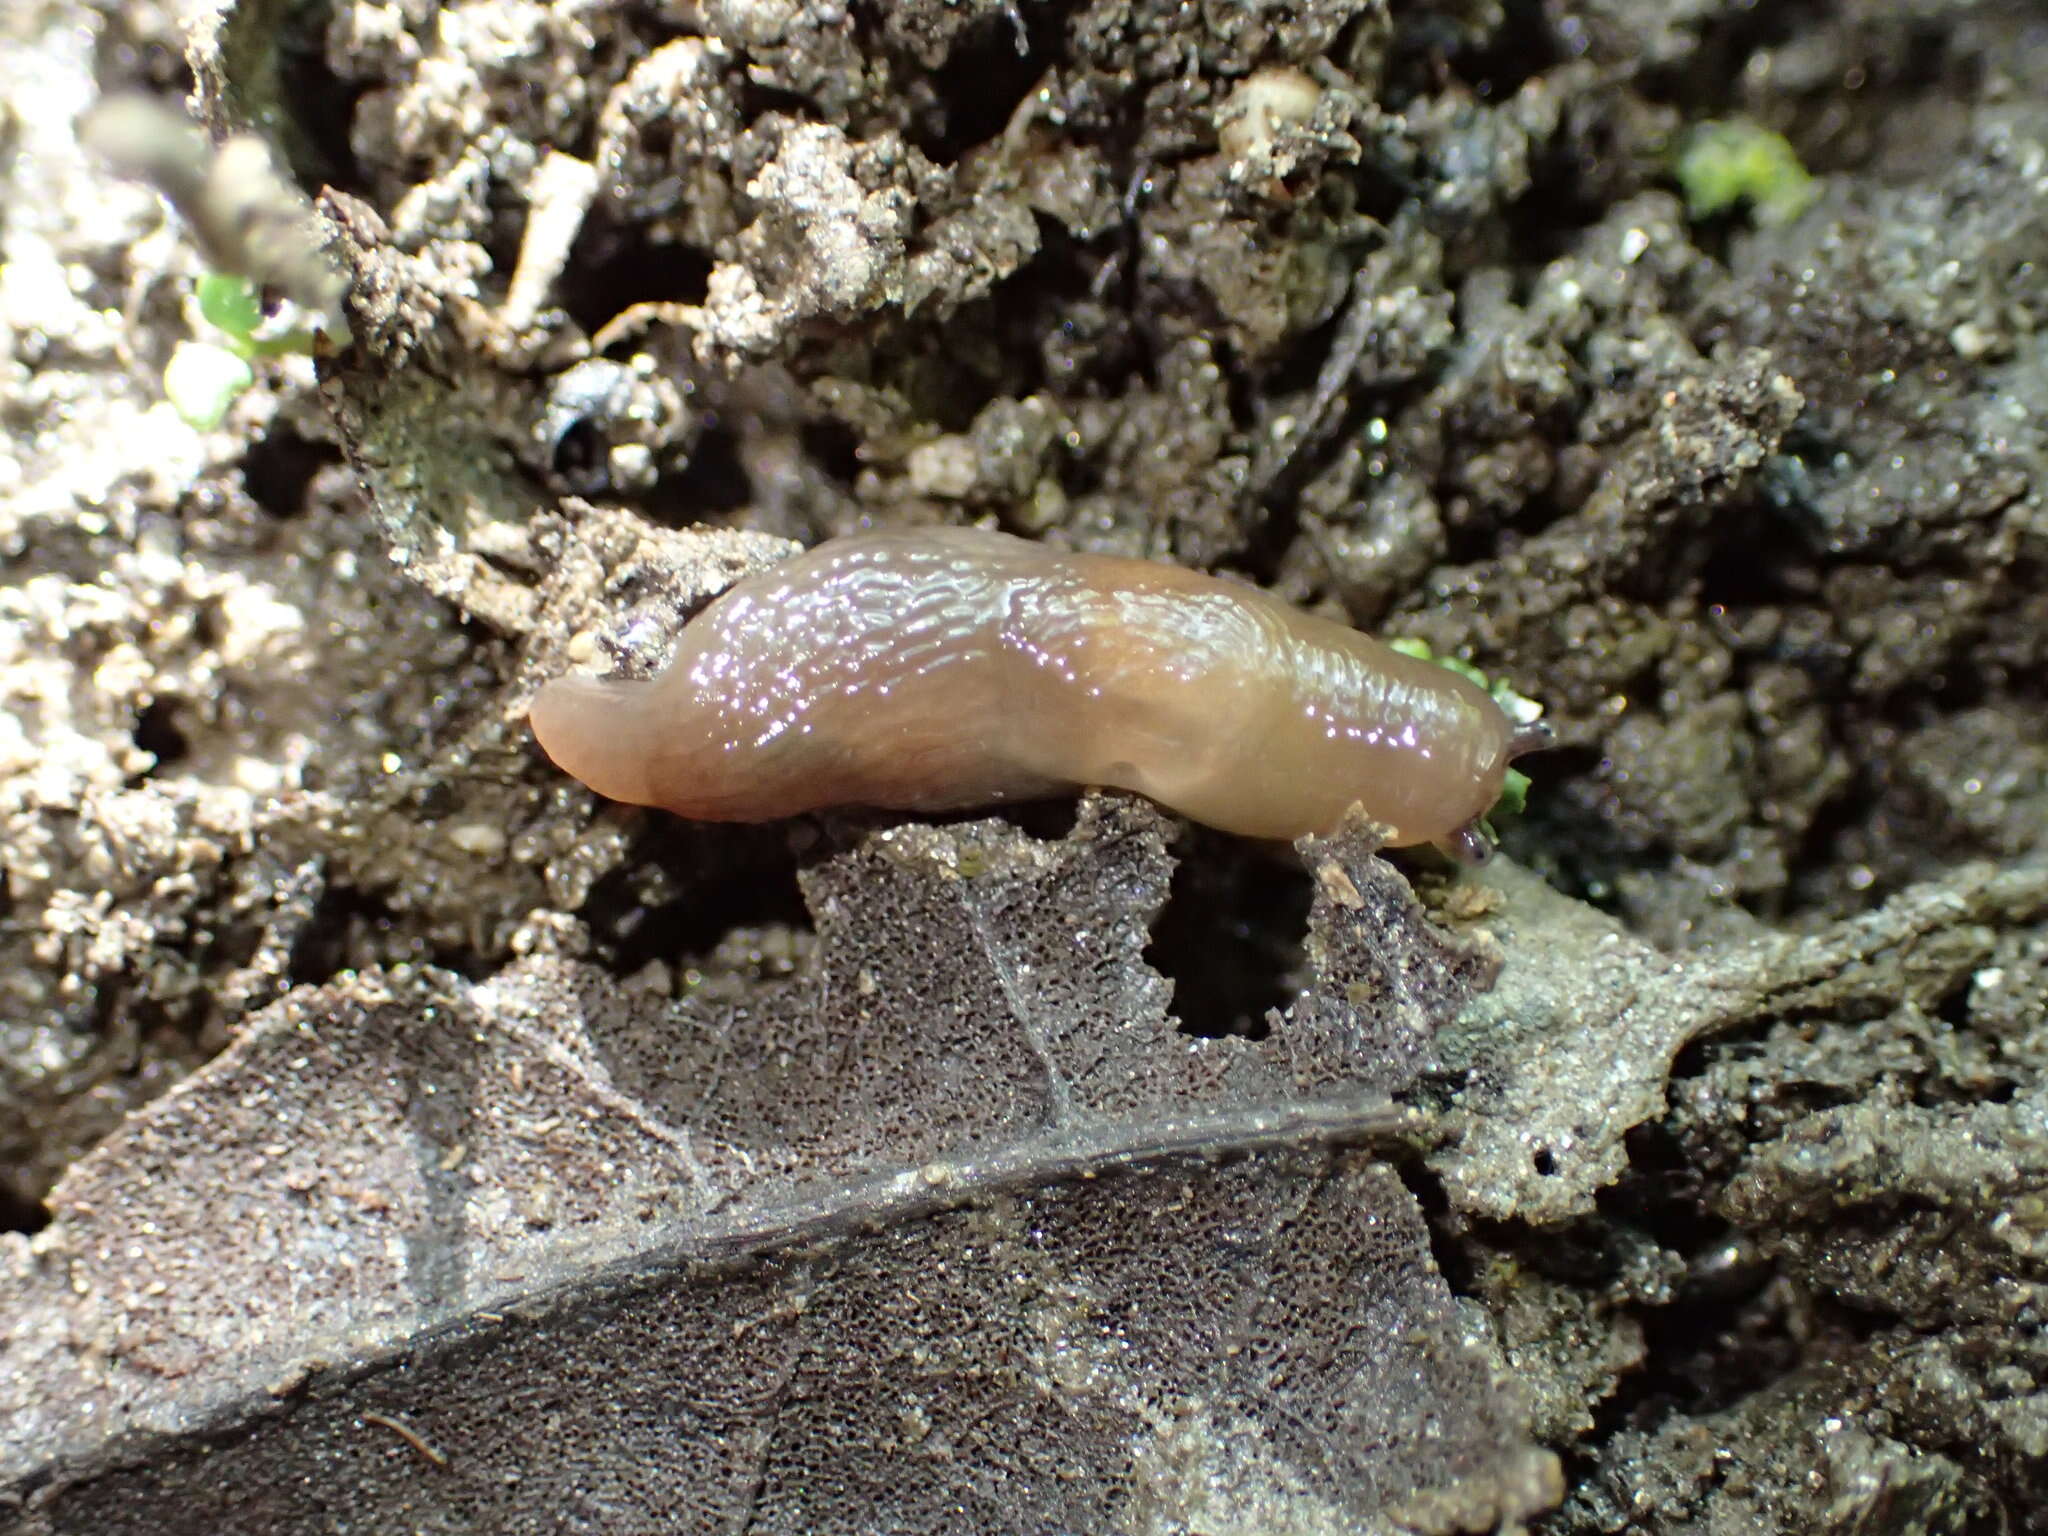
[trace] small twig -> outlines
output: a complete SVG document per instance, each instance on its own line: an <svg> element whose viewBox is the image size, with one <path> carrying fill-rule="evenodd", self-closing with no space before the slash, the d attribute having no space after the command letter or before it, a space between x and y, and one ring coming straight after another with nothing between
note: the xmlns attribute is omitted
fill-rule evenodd
<svg viewBox="0 0 2048 1536"><path fill-rule="evenodd" d="M389 1430L397 1435L437 1468L446 1468L449 1464L449 1457L429 1443L402 1421L375 1411L363 1411L358 1416L364 1423L376 1425Z"/></svg>
<svg viewBox="0 0 2048 1536"><path fill-rule="evenodd" d="M260 136L241 132L216 145L182 112L152 97L131 93L103 99L80 124L80 141L122 174L149 182L178 209L207 262L216 270L248 278L259 287L275 287L339 342L347 339L344 303L349 278L324 247L323 233L306 198Z"/></svg>

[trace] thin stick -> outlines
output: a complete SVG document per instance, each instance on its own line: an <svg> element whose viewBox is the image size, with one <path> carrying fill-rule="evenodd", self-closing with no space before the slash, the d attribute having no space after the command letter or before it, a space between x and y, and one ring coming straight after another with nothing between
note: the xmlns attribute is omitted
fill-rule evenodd
<svg viewBox="0 0 2048 1536"><path fill-rule="evenodd" d="M373 1424L387 1429L396 1434L436 1467L445 1468L449 1464L447 1456L398 1419L373 1411L364 1411L359 1414L360 1419L367 1424Z"/></svg>

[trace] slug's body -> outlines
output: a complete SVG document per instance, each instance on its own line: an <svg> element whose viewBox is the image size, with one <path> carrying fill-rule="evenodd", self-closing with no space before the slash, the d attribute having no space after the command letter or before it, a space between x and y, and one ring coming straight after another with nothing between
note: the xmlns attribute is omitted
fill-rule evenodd
<svg viewBox="0 0 2048 1536"><path fill-rule="evenodd" d="M735 585L684 628L670 669L648 682L565 677L542 689L530 714L539 742L556 763L603 795L703 820L758 821L841 804L931 812L1043 796L1094 784L1137 791L1197 821L1249 836L1284 839L1332 829L1355 800L1401 844L1433 842L1466 859L1484 855L1476 821L1496 801L1510 756L1530 746L1487 692L1436 664L1402 655L1351 629L1301 612L1255 589L1158 563L1054 551L1004 534L948 529L869 533L832 541Z"/></svg>

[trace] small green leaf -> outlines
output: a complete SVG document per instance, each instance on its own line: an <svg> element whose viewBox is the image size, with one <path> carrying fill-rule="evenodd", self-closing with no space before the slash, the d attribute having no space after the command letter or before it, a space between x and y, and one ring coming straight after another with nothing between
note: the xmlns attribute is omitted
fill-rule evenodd
<svg viewBox="0 0 2048 1536"><path fill-rule="evenodd" d="M163 378L165 396L183 420L200 431L217 427L240 395L253 383L254 371L249 361L226 347L190 340L179 342L165 368Z"/></svg>
<svg viewBox="0 0 2048 1536"><path fill-rule="evenodd" d="M262 320L262 307L254 284L247 278L228 273L210 272L201 276L194 286L200 314L209 323L236 340L246 343Z"/></svg>
<svg viewBox="0 0 2048 1536"><path fill-rule="evenodd" d="M1416 638L1400 637L1383 642L1398 653L1440 665L1487 691L1515 723L1526 726L1542 716L1542 707L1505 683L1491 679L1473 664L1460 658L1435 654L1427 642Z"/></svg>
<svg viewBox="0 0 2048 1536"><path fill-rule="evenodd" d="M1505 773L1501 793L1494 811L1510 814L1519 814L1524 810L1531 781L1527 775L1513 768L1508 768Z"/></svg>
<svg viewBox="0 0 2048 1536"><path fill-rule="evenodd" d="M1745 118L1698 123L1685 137L1674 162L1674 171L1693 219L1708 218L1747 201L1759 226L1769 227L1787 224L1805 211L1819 195L1819 185L1800 163L1796 151L1783 136Z"/></svg>

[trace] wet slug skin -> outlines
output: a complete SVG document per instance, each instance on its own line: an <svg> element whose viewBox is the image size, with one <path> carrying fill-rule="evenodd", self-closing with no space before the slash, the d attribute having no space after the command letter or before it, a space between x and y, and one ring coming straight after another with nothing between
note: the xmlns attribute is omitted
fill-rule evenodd
<svg viewBox="0 0 2048 1536"><path fill-rule="evenodd" d="M1497 800L1510 758L1545 743L1547 732L1517 729L1488 692L1450 671L1244 586L1160 563L1057 551L1004 534L955 528L871 532L833 540L734 585L685 627L669 669L646 682L569 676L545 685L531 707L532 728L550 758L601 795L702 820L755 822L838 805L939 812L1104 786L1136 791L1185 816L1232 833L1280 840L1333 829L1353 802L1394 831L1393 844L1432 843L1469 862L1488 848L1475 823Z"/></svg>

